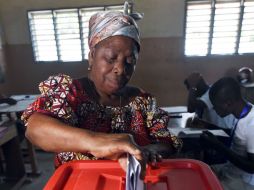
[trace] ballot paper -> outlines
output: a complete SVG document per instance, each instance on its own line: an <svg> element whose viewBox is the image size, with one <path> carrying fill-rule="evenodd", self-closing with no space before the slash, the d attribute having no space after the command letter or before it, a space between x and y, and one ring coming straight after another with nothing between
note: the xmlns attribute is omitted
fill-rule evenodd
<svg viewBox="0 0 254 190"><path fill-rule="evenodd" d="M126 190L143 190L144 188L144 184L143 180L140 179L141 167L140 163L139 163L135 157L129 154L128 155L127 171L126 174Z"/></svg>

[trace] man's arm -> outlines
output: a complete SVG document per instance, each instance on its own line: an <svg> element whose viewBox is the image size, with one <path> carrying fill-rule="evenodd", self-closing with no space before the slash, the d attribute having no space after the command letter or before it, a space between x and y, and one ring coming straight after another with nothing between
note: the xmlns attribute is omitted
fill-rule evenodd
<svg viewBox="0 0 254 190"><path fill-rule="evenodd" d="M248 153L248 157L247 158L239 155L237 154L233 151L227 147L223 144L220 146L218 146L217 150L221 153L225 155L232 164L233 162L233 164L246 172L253 174L254 172L254 154L250 153Z"/></svg>
<svg viewBox="0 0 254 190"><path fill-rule="evenodd" d="M190 88L189 90L188 99L187 106L188 112L191 112L192 113L196 111L197 110L202 110L206 109L207 106L206 105L202 100L198 99L198 97L197 90L194 88Z"/></svg>
<svg viewBox="0 0 254 190"><path fill-rule="evenodd" d="M184 82L185 85L187 90L188 90L188 100L187 104L188 112L194 112L199 109L200 110L204 110L202 109L206 108L206 104L198 98L204 94L209 87L208 86L204 80L200 73L194 72L185 79Z"/></svg>
<svg viewBox="0 0 254 190"><path fill-rule="evenodd" d="M214 149L218 151L220 153L225 155L232 164L233 162L233 164L246 172L254 174L254 154L252 153L248 153L248 157L247 158L239 155L226 146L221 142L211 133L207 131L202 133L200 137L201 137L201 141L204 141L209 147Z"/></svg>

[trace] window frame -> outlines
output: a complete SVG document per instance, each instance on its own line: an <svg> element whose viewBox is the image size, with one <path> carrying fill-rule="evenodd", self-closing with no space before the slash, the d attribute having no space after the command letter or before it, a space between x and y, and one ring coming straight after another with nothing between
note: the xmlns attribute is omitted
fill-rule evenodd
<svg viewBox="0 0 254 190"><path fill-rule="evenodd" d="M94 5L83 6L73 7L66 7L52 8L34 9L30 9L26 11L27 20L27 24L29 35L29 39L31 43L33 58L33 62L36 64L46 64L55 63L59 64L68 63L87 63L88 61L89 60L85 58L85 52L83 51L84 47L84 39L82 39L82 31L81 27L82 27L81 15L79 13L78 15L78 21L80 33L81 49L81 53L82 59L79 61L68 61L60 60L59 52L59 44L58 46L57 41L55 38L56 44L57 54L58 60L46 61L38 61L36 60L35 45L32 38L32 33L31 29L30 24L29 12L42 11L50 11L53 13L54 11L67 9L77 9L78 13L81 9L92 8L96 8L103 7L104 11L109 7L120 6L124 6L123 2L122 4L116 3L118 4L114 4ZM130 12L133 8L133 3L129 3L129 10ZM55 29L54 29L54 33L55 37L57 35ZM56 27L55 23L53 23L55 28ZM53 17L53 22L55 22L54 19Z"/></svg>
<svg viewBox="0 0 254 190"><path fill-rule="evenodd" d="M197 58L215 57L220 57L239 56L253 56L254 54L254 52L251 52L239 53L239 49L241 36L242 28L242 24L244 20L243 18L244 14L244 7L245 9L244 3L249 0L239 0L240 5L240 9L238 21L239 23L237 31L236 39L236 43L235 52L233 53L229 53L221 54L215 53L213 54L211 53L212 49L212 40L213 36L215 12L216 8L215 9L216 0L209 0L211 5L210 28L208 42L208 47L207 54L205 55L186 55L185 51L186 45L186 36L187 22L188 2L204 2L207 0L185 0L185 5L184 10L185 8L184 20L183 45L183 56L186 58L192 58L196 59ZM227 1L229 2L233 2L233 0L231 1Z"/></svg>

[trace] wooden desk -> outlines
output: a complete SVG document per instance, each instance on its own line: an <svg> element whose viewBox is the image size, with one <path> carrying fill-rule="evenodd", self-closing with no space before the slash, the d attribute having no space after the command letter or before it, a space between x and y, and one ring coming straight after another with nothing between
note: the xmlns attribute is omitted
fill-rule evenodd
<svg viewBox="0 0 254 190"><path fill-rule="evenodd" d="M173 134L177 136L183 140L183 147L181 153L176 157L197 159L205 162L208 164L216 164L223 163L225 162L224 158L220 155L217 154L217 152L211 149L207 149L201 144L199 139L199 135L188 135L184 136L179 132L186 131L191 131L191 132L196 130L201 131L198 129L194 129L186 128L186 124L188 120L189 119L193 118L195 114L186 112L182 113L177 112L173 109L171 108L169 109L164 109L167 110L165 111L170 110L169 115L171 116L170 120L168 124L168 130ZM219 137L223 142L226 141L227 137Z"/></svg>
<svg viewBox="0 0 254 190"><path fill-rule="evenodd" d="M170 121L169 119L168 127L169 129L176 128L185 128L188 120L194 117L195 114L194 113L190 113L186 112L188 113L181 113L176 115L174 114L171 115L172 114L168 114L170 115Z"/></svg>
<svg viewBox="0 0 254 190"><path fill-rule="evenodd" d="M6 103L0 104L0 113L8 113L15 112L13 113L20 112L21 112L25 110L29 105L29 104L33 103L38 95L14 95L10 97L14 99L18 101L17 102L15 105L10 105Z"/></svg>
<svg viewBox="0 0 254 190"><path fill-rule="evenodd" d="M189 118L193 118L195 114L196 113L191 113L187 112L187 107L185 106L174 106L170 107L161 107L161 109L169 113L170 119L168 125L168 129L177 128L184 128L186 127L186 123Z"/></svg>
<svg viewBox="0 0 254 190"><path fill-rule="evenodd" d="M29 105L30 104L34 102L35 100L39 95L14 95L10 97L18 101L17 102L15 105L1 104L0 105L0 113L15 113L19 118L20 113L24 111ZM31 172L27 172L28 176L29 175L35 176L40 175L40 171L39 171L37 162L35 152L34 146L26 139L27 148L28 152L30 158Z"/></svg>
<svg viewBox="0 0 254 190"><path fill-rule="evenodd" d="M7 122L9 123L5 123L0 126L1 131L0 134L0 145L2 149L6 167L4 172L6 178L4 179L8 182L14 182L14 184L11 189L13 190L17 189L21 188L20 187L24 182L26 178L25 168L21 152L15 124L12 122Z"/></svg>

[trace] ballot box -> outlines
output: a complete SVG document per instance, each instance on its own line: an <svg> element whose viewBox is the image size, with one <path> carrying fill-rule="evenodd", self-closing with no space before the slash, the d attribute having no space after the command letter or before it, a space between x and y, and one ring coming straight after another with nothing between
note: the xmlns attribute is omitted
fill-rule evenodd
<svg viewBox="0 0 254 190"><path fill-rule="evenodd" d="M125 190L126 180L126 173L121 168L118 162L112 161L100 160L98 161L75 161L64 164L57 169L51 177L44 188L44 190ZM146 190L223 190L223 189L219 181L208 165L198 160L186 159L167 159L169 160L164 160L155 168L148 167L144 181Z"/></svg>

